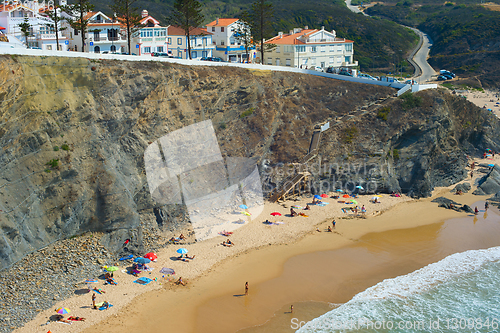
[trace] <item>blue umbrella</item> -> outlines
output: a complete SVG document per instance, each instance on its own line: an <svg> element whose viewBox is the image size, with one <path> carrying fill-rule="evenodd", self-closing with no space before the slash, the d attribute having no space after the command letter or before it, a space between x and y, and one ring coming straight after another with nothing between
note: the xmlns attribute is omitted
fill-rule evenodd
<svg viewBox="0 0 500 333"><path fill-rule="evenodd" d="M245 205L243 204L239 206L239 207L243 209L247 209L249 208Z"/></svg>
<svg viewBox="0 0 500 333"><path fill-rule="evenodd" d="M489 167L494 167L496 165L492 164L488 164Z"/></svg>
<svg viewBox="0 0 500 333"><path fill-rule="evenodd" d="M322 199L319 195L315 195L314 198L321 200Z"/></svg>
<svg viewBox="0 0 500 333"><path fill-rule="evenodd" d="M176 252L180 254L184 254L188 253L188 250L185 248L181 248L176 251Z"/></svg>
<svg viewBox="0 0 500 333"><path fill-rule="evenodd" d="M151 260L146 258L141 257L137 257L139 258L134 259L134 263L135 262L142 264L146 264L151 262Z"/></svg>
<svg viewBox="0 0 500 333"><path fill-rule="evenodd" d="M338 189L335 191L339 192L343 192L343 190L342 189Z"/></svg>

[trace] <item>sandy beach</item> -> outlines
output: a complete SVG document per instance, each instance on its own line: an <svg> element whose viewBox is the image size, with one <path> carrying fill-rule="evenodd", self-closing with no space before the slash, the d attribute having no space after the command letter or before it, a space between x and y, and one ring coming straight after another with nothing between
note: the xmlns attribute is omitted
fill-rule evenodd
<svg viewBox="0 0 500 333"><path fill-rule="evenodd" d="M376 264L382 261L365 254L377 248L377 242L385 238L384 233L397 233L391 237L407 243L406 235L435 236L437 227L424 228L444 223L448 220L469 215L437 207L431 200L438 196L445 196L461 203L473 204L484 199L470 194L459 196L450 193L451 187L435 189L432 198L413 200L405 196L398 198L383 194L379 204L370 202L372 195L361 196L357 201L360 208L363 204L367 209L366 218L352 218L340 210L347 205L330 198L324 200L330 204L323 207L312 206L310 211L299 210L310 217L288 217L290 205L305 206L312 198L278 204L266 203L263 213L237 230L230 237L236 246L226 248L220 244L227 238L222 236L187 245L171 245L158 252L158 260L150 265L153 270L142 275L154 280L146 286L133 283L136 278L123 272L125 266L115 273L116 286L104 286L102 280L95 285L107 292L97 296L97 302L108 301L114 307L100 312L91 308L91 293L78 295L58 303L54 308L41 312L34 320L13 332L94 332L98 331L119 332L140 327L141 331L156 332L170 331L181 332L230 332L265 323L290 302L315 300L320 302L316 311L310 311L309 317L328 311L328 302L345 302L358 292L385 278L410 272L463 247L449 246L456 243L452 238L434 254L418 260L396 260L399 265L391 266L384 262L385 268L381 272ZM305 262L320 263L328 260L322 253L326 251L346 251L341 260L327 265L336 268L316 271L310 268L285 281L275 280L286 271L289 261L300 260L293 267L301 267ZM50 321L56 307L66 307L71 309L70 315L87 318L85 322L75 322L70 325ZM186 286L175 285L159 272L163 266L176 270L175 278L181 277L188 282ZM197 258L189 262L174 261L178 247L185 247ZM464 248L497 245L495 239L484 243L480 236ZM390 253L400 252L401 243L396 242L385 249ZM326 231L334 216L338 222L332 233ZM250 296L243 296L245 281L250 281ZM483 233L495 234L496 225L481 229ZM267 219L284 223L275 225L262 224ZM333 275L336 287L326 286ZM269 214L279 212L283 215L275 218ZM368 249L356 245L369 243ZM367 242L366 237L376 238ZM465 227L459 229L468 232ZM335 290L328 293L323 290Z"/></svg>
<svg viewBox="0 0 500 333"><path fill-rule="evenodd" d="M476 90L472 91L460 91L460 94L466 97L469 101L482 108L491 109L493 114L500 118L500 93L489 90L486 90L483 92Z"/></svg>

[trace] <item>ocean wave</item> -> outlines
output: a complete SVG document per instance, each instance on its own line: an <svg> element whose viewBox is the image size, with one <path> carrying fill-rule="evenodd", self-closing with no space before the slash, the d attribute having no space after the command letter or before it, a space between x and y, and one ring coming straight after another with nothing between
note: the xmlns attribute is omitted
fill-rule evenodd
<svg viewBox="0 0 500 333"><path fill-rule="evenodd" d="M409 320L415 323L421 323L425 328L421 330L412 328L395 330L399 332L416 332L421 331L446 332L453 331L450 327L450 318L465 318L483 316L485 321L493 312L500 320L500 310L491 311L500 299L493 291L498 289L500 282L497 277L500 272L500 247L495 247L483 250L472 250L451 255L438 262L429 265L409 274L391 279L387 279L369 288L353 297L350 301L335 309L311 321L296 332L390 332L391 330L380 327L375 330L373 322L392 321L391 326L398 322ZM432 321L443 320L437 329L431 329ZM372 324L369 328L366 323Z"/></svg>

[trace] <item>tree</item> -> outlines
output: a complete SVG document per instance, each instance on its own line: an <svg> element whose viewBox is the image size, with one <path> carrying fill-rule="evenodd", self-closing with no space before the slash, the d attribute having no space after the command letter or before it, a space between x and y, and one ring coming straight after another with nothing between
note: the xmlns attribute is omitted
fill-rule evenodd
<svg viewBox="0 0 500 333"><path fill-rule="evenodd" d="M245 11L240 14L238 24L235 30L234 34L237 40L241 42L244 46L246 55L247 62L249 62L249 49L252 42L252 38L250 24L250 18L249 13Z"/></svg>
<svg viewBox="0 0 500 333"><path fill-rule="evenodd" d="M261 64L264 64L264 55L265 51L271 51L275 46L274 44L264 44L264 39L272 37L273 31L273 22L274 12L273 5L265 0L258 0L252 4L252 11L250 15L251 30L255 41L259 41L260 45Z"/></svg>
<svg viewBox="0 0 500 333"><path fill-rule="evenodd" d="M56 35L56 49L59 50L59 42L58 35L60 31L66 30L66 27L59 27L61 22L65 20L65 19L60 16L58 12L59 6L59 1L56 0L54 3L53 9L51 12L50 8L45 11L45 13L53 22L54 23L50 23L44 24L48 27L54 30Z"/></svg>
<svg viewBox="0 0 500 333"><path fill-rule="evenodd" d="M192 59L191 54L191 50L190 35L191 29L201 26L204 20L204 16L201 12L201 3L196 0L175 0L174 6L174 10L172 14L168 20L173 25L179 26L181 28L185 31L187 42L187 46L189 59Z"/></svg>
<svg viewBox="0 0 500 333"><path fill-rule="evenodd" d="M137 12L138 8L132 5L138 0L113 0L113 5L109 6L115 13L119 20L125 27L127 31L128 54L131 55L131 38L133 34L139 30L143 26L139 23L142 19L141 15Z"/></svg>
<svg viewBox="0 0 500 333"><path fill-rule="evenodd" d="M29 21L28 17L25 17L23 23L18 24L25 38L26 47L29 48L28 42L28 38L31 32L31 29L32 27Z"/></svg>
<svg viewBox="0 0 500 333"><path fill-rule="evenodd" d="M87 17L87 13L92 11L94 9L94 5L90 4L88 0L76 0L76 3L69 5L63 7L62 10L73 15L76 15L80 18L76 19L68 19L69 24L73 29L78 30L81 34L82 41L82 45L81 49L83 53L85 50L85 37L86 31L88 27L89 21L89 17Z"/></svg>

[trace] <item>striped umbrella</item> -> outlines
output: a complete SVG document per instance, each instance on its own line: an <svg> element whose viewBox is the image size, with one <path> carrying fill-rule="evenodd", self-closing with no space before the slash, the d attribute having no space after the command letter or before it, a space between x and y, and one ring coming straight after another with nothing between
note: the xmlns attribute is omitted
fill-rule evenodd
<svg viewBox="0 0 500 333"><path fill-rule="evenodd" d="M70 310L71 309L62 307L55 310L58 314L66 314L70 312Z"/></svg>

